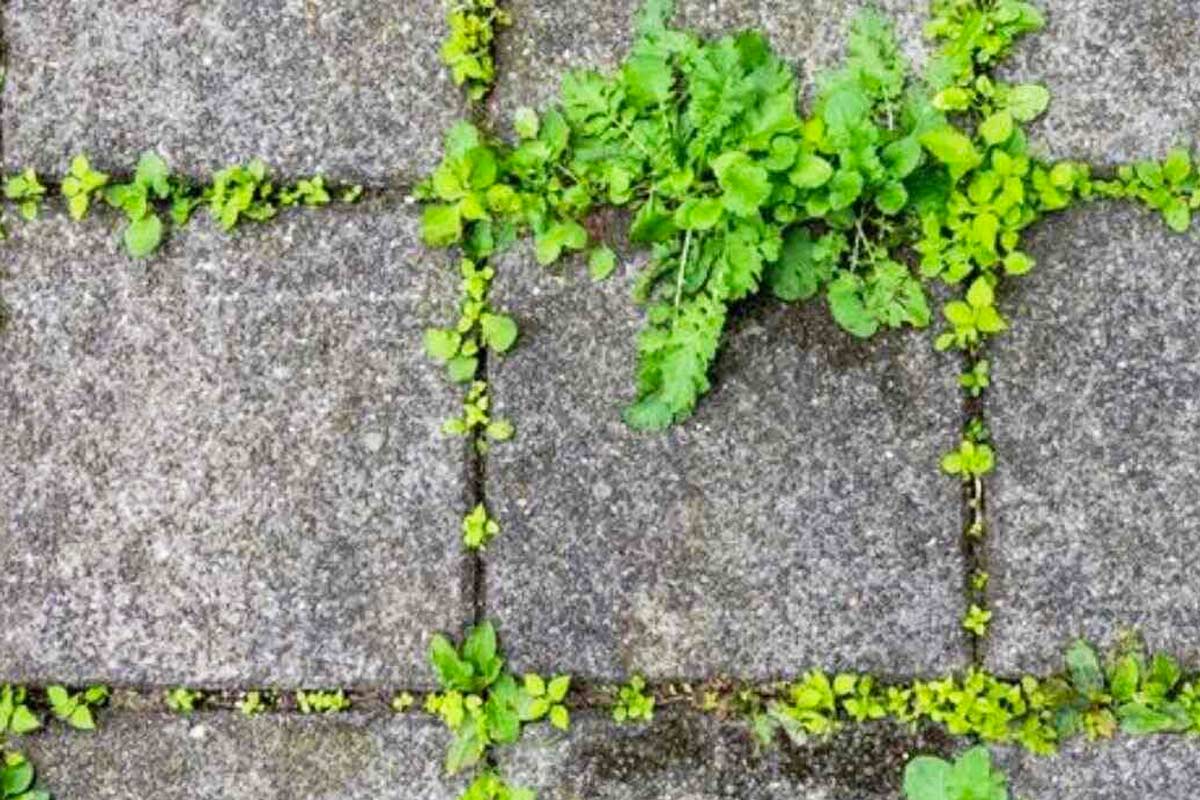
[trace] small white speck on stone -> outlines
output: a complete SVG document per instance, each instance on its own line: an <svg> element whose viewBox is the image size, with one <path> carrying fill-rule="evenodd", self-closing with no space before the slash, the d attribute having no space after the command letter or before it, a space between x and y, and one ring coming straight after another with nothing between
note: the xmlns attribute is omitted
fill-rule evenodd
<svg viewBox="0 0 1200 800"><path fill-rule="evenodd" d="M383 433L376 431L366 432L362 437L362 445L369 451L375 453L381 450L385 441L385 437Z"/></svg>
<svg viewBox="0 0 1200 800"><path fill-rule="evenodd" d="M196 740L202 740L206 738L209 732L207 726L203 724L197 724L190 729L188 733L189 737Z"/></svg>

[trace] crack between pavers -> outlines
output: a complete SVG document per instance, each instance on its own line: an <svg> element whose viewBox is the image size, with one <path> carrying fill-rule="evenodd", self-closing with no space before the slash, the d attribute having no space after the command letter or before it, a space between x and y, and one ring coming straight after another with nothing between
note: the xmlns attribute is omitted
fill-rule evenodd
<svg viewBox="0 0 1200 800"><path fill-rule="evenodd" d="M964 482L962 493L962 544L965 573L963 587L967 609L974 605L989 611L987 585L980 589L974 583L976 576L987 572L985 509L985 485L983 477L975 477L970 481ZM963 392L963 431L976 419L986 423L986 391L974 398L967 392ZM983 669L986 654L987 637L974 636L964 630L968 637L971 660L973 667ZM969 372L974 364L985 357L982 346L973 358L969 353L963 356L963 371Z"/></svg>

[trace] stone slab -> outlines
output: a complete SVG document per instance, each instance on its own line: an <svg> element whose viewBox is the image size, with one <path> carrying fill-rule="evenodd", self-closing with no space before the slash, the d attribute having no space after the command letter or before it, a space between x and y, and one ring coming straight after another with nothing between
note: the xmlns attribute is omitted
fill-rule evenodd
<svg viewBox="0 0 1200 800"><path fill-rule="evenodd" d="M1200 236L1171 234L1156 215L1130 207L1104 206L1080 209L1044 223L1029 240L1038 267L1001 299L1013 329L995 341L992 358L994 385L987 398L987 411L1000 461L989 494L992 625L987 663L1000 671L1045 671L1057 666L1070 640L1081 635L1099 643L1112 643L1127 626L1142 630L1150 644L1194 661L1200 636L1200 588L1194 579L1200 560L1195 543L1200 535L1200 490L1194 477L1200 468L1200 337L1196 310L1200 303Z"/></svg>
<svg viewBox="0 0 1200 800"><path fill-rule="evenodd" d="M1003 73L1009 79L1045 83L1054 96L1048 114L1033 128L1032 143L1049 157L1082 159L1109 164L1162 156L1174 145L1196 143L1200 134L1200 10L1194 0L1143 0L1131 3L1120 0L1044 0L1048 22L1046 30L1024 41Z"/></svg>
<svg viewBox="0 0 1200 800"><path fill-rule="evenodd" d="M1120 737L1113 741L1090 743L1078 741L1067 746L1055 757L1047 758L1010 750L997 754L997 762L1009 775L1011 792L1015 798L1067 800L1192 800L1200 791L1200 744L1195 739L1179 736L1162 735L1140 738Z"/></svg>
<svg viewBox="0 0 1200 800"><path fill-rule="evenodd" d="M0 342L0 545L7 565L0 577L0 682L184 683L190 685L428 685L424 651L430 629L457 628L471 607L457 535L467 491L464 446L441 436L438 424L457 409L457 392L422 355L422 327L452 312L456 279L417 242L418 214L405 206L367 205L288 213L269 225L225 236L202 216L149 261L135 262L123 253L111 214L74 225L56 212L32 224L13 225L4 253L11 278L2 284L14 318Z"/></svg>
<svg viewBox="0 0 1200 800"><path fill-rule="evenodd" d="M939 474L939 455L956 443L962 415L956 360L935 353L928 333L898 333L864 345L837 329L823 303L792 307L766 301L746 307L734 323L710 393L693 419L667 433L635 434L620 419L621 408L632 398L636 337L642 314L629 297L635 267L597 287L575 267L562 277L541 269L523 249L501 262L493 297L520 320L523 340L510 356L488 368L498 413L516 422L517 440L493 449L487 467L486 498L505 529L487 555L487 611L499 621L508 653L521 669L564 670L595 679L614 679L634 671L661 678L793 675L814 665L900 674L941 672L964 665L961 501L958 483Z"/></svg>
<svg viewBox="0 0 1200 800"><path fill-rule="evenodd" d="M444 729L434 720L409 717L373 718L354 713L323 717L265 715L248 719L239 714L203 714L187 719L166 713L104 715L97 733L63 732L60 727L25 738L21 744L38 769L39 782L58 800L123 800L136 797L170 800L453 800L461 791L463 780L443 778L441 768L447 739Z"/></svg>
<svg viewBox="0 0 1200 800"><path fill-rule="evenodd" d="M259 156L285 175L324 173L341 180L414 182L430 170L440 155L442 132L466 110L440 61L438 51L445 29L442 0L381 3L370 0L221 0L199 3L189 0L12 0L2 10L8 72L3 99L3 162L9 170L30 166L60 176L76 152L87 152L101 169L131 170L142 150L157 149L175 169L198 174Z"/></svg>
<svg viewBox="0 0 1200 800"><path fill-rule="evenodd" d="M515 25L501 35L498 44L498 81L491 105L507 121L520 106L542 106L556 97L562 76L571 69L588 68L610 71L626 56L634 35L634 18L643 0L582 0L570 3L557 3L544 0L510 0ZM797 67L802 84L811 88L819 71L838 65L844 52L849 24L864 6L842 0L816 0L799 4L788 0L763 0L749 4L740 0L679 0L677 26L713 37L753 29L765 32L776 51ZM906 52L917 64L923 64L926 50L921 33L926 17L926 5L899 0L887 0L873 4L895 21Z"/></svg>
<svg viewBox="0 0 1200 800"><path fill-rule="evenodd" d="M717 800L721 798L752 798L756 800L893 800L899 796L904 765L911 754L944 754L949 742L932 730L914 733L897 725L875 724L849 727L830 738L796 746L781 739L774 749L758 748L745 723L725 722L692 713L659 711L652 724L619 726L603 716L577 715L565 736L531 728L517 746L499 751L500 764L510 783L537 789L539 800Z"/></svg>

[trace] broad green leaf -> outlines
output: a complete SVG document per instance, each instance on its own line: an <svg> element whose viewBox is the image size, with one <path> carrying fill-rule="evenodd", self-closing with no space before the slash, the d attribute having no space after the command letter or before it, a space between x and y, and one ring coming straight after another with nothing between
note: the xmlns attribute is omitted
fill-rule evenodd
<svg viewBox="0 0 1200 800"><path fill-rule="evenodd" d="M1177 186L1183 183L1192 173L1193 166L1189 152L1182 148L1176 148L1170 152L1163 165L1163 177L1171 184Z"/></svg>
<svg viewBox="0 0 1200 800"><path fill-rule="evenodd" d="M1186 710L1177 703L1168 703L1156 709L1142 703L1127 703L1117 708L1117 715L1123 732L1134 735L1175 732L1182 732L1190 729L1192 725L1190 717Z"/></svg>
<svg viewBox="0 0 1200 800"><path fill-rule="evenodd" d="M539 133L540 125L537 113L532 108L522 107L517 110L514 115L514 128L518 135L523 139L536 139Z"/></svg>
<svg viewBox="0 0 1200 800"><path fill-rule="evenodd" d="M593 249L589 257L589 273L592 280L598 282L605 280L614 272L617 262L616 254L607 246Z"/></svg>
<svg viewBox="0 0 1200 800"><path fill-rule="evenodd" d="M914 172L921 163L923 153L920 142L913 136L909 136L892 143L885 147L882 154L883 160L892 178L896 180L902 180Z"/></svg>
<svg viewBox="0 0 1200 800"><path fill-rule="evenodd" d="M724 211L722 200L717 198L692 198L685 201L675 212L674 219L676 226L683 230L702 231L712 229L720 221Z"/></svg>
<svg viewBox="0 0 1200 800"><path fill-rule="evenodd" d="M789 180L795 186L802 189L816 189L826 184L833 177L834 171L832 167L825 159L813 154L801 154L794 167L789 174Z"/></svg>
<svg viewBox="0 0 1200 800"><path fill-rule="evenodd" d="M463 657L475 665L480 673L485 673L497 655L497 640L495 630L490 622L483 622L471 629L463 646Z"/></svg>
<svg viewBox="0 0 1200 800"><path fill-rule="evenodd" d="M525 691L532 697L541 697L546 694L546 685L543 678L535 673L530 673L525 675L523 679Z"/></svg>
<svg viewBox="0 0 1200 800"><path fill-rule="evenodd" d="M1031 122L1045 112L1049 105L1050 99L1050 93L1046 87L1034 84L1023 84L1012 87L1007 99L1007 109L1015 120L1022 122Z"/></svg>
<svg viewBox="0 0 1200 800"><path fill-rule="evenodd" d="M478 366L478 359L475 357L459 356L452 359L447 363L447 369L450 380L455 383L465 383L473 380L477 372Z"/></svg>
<svg viewBox="0 0 1200 800"><path fill-rule="evenodd" d="M434 360L440 362L446 362L458 355L462 342L462 336L457 331L432 328L426 330L424 334L424 343L427 354Z"/></svg>
<svg viewBox="0 0 1200 800"><path fill-rule="evenodd" d="M1163 211L1164 218L1168 226L1174 231L1180 233L1184 233L1190 228L1191 222L1191 212L1187 204L1181 200L1173 199L1166 207Z"/></svg>
<svg viewBox="0 0 1200 800"><path fill-rule="evenodd" d="M556 705L550 708L549 719L552 726L560 730L564 731L568 730L570 722L570 717L568 709L562 705Z"/></svg>
<svg viewBox="0 0 1200 800"><path fill-rule="evenodd" d="M1131 700L1138 687L1140 673L1138 659L1131 655L1126 655L1117 662L1109 677L1110 690L1115 700L1122 702Z"/></svg>
<svg viewBox="0 0 1200 800"><path fill-rule="evenodd" d="M754 216L769 197L771 190L769 175L767 170L753 163L752 159L744 153L733 152L725 154L713 161L712 166L723 192L721 201L725 208L734 214L745 217Z"/></svg>
<svg viewBox="0 0 1200 800"><path fill-rule="evenodd" d="M422 238L425 244L431 247L447 247L461 240L463 233L462 219L457 206L453 205L428 205L424 210L422 216Z"/></svg>
<svg viewBox="0 0 1200 800"><path fill-rule="evenodd" d="M155 153L147 152L141 156L137 165L135 175L135 182L145 187L152 192L160 199L164 199L170 194L169 179L169 169L165 161Z"/></svg>
<svg viewBox="0 0 1200 800"><path fill-rule="evenodd" d="M853 170L841 169L835 175L829 185L831 207L835 210L840 210L848 208L858 199L864 188L863 176L858 172Z"/></svg>
<svg viewBox="0 0 1200 800"><path fill-rule="evenodd" d="M17 706L13 709L12 716L8 726L13 733L18 734L22 734L29 733L36 730L41 727L41 723L38 717L26 706L22 704Z"/></svg>
<svg viewBox="0 0 1200 800"><path fill-rule="evenodd" d="M908 193L902 183L896 181L885 185L875 199L876 206L885 214L892 215L898 214L904 208L908 201Z"/></svg>
<svg viewBox="0 0 1200 800"><path fill-rule="evenodd" d="M953 178L957 179L983 162L982 158L968 137L949 125L926 133L920 137L921 144L938 160L949 167Z"/></svg>
<svg viewBox="0 0 1200 800"><path fill-rule="evenodd" d="M827 299L834 319L842 328L859 338L868 338L876 333L879 327L878 320L867 310L861 295L861 280L849 273L844 274L831 284L827 292Z"/></svg>
<svg viewBox="0 0 1200 800"><path fill-rule="evenodd" d="M1013 116L1007 109L993 114L980 125L980 134L988 144L993 146L1002 144L1012 137L1014 129L1014 121Z"/></svg>
<svg viewBox="0 0 1200 800"><path fill-rule="evenodd" d="M940 758L921 756L910 760L905 769L903 788L906 800L958 800L950 797L947 793L947 783L950 776L951 766Z"/></svg>
<svg viewBox="0 0 1200 800"><path fill-rule="evenodd" d="M84 704L80 704L72 712L66 721L73 727L80 730L95 730L95 723L90 708Z"/></svg>
<svg viewBox="0 0 1200 800"><path fill-rule="evenodd" d="M514 344L518 335L518 326L510 316L488 313L484 313L480 319L481 330L485 343L493 350L499 353L507 352Z"/></svg>
<svg viewBox="0 0 1200 800"><path fill-rule="evenodd" d="M52 685L46 688L47 698L53 708L58 709L63 708L71 704L70 694L64 686L58 685Z"/></svg>
<svg viewBox="0 0 1200 800"><path fill-rule="evenodd" d="M1104 687L1104 679L1099 660L1093 648L1086 642L1082 640L1077 640L1068 651L1065 658L1069 674L1076 689L1086 695L1097 692L1102 691Z"/></svg>
<svg viewBox="0 0 1200 800"><path fill-rule="evenodd" d="M547 689L547 696L553 702L558 703L563 701L569 689L571 679L569 675L558 675L549 682Z"/></svg>

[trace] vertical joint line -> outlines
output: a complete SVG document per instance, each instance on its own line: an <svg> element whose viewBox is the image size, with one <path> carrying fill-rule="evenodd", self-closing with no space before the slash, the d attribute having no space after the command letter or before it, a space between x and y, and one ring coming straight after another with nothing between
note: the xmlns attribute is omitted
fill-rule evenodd
<svg viewBox="0 0 1200 800"><path fill-rule="evenodd" d="M986 531L986 486L984 477L974 477L963 482L963 524L962 543L965 571L964 592L967 608L976 605L985 610L989 610L987 586L978 587L975 582L977 576L987 571ZM986 390L975 398L968 392L963 392L963 434L976 419L986 424ZM986 638L967 632L970 639L970 649L972 664L977 667L982 667L987 645ZM976 351L964 354L963 365L964 372L970 372L976 363L985 357L982 344Z"/></svg>

